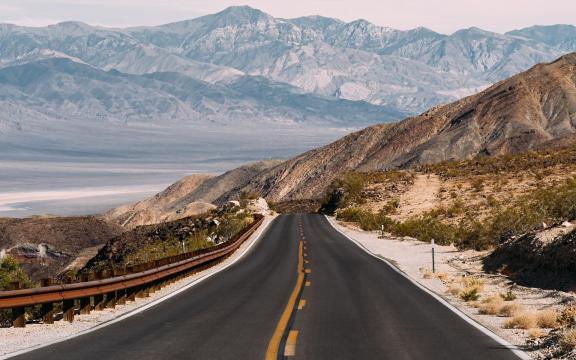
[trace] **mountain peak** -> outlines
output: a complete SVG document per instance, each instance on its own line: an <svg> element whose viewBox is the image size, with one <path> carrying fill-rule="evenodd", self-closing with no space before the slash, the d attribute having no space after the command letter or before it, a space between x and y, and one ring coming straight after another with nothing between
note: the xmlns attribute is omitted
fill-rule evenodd
<svg viewBox="0 0 576 360"><path fill-rule="evenodd" d="M260 10L245 5L243 6L231 6L213 15L216 17L226 17L231 16L235 17L239 19L252 19L250 20L261 18L272 18L271 16Z"/></svg>

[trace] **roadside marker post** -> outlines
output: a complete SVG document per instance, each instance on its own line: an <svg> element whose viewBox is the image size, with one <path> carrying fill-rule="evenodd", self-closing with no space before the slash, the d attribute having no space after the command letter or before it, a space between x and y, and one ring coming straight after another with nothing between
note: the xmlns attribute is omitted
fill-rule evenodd
<svg viewBox="0 0 576 360"><path fill-rule="evenodd" d="M435 273L435 243L434 239L431 239L431 244L432 262L432 272Z"/></svg>

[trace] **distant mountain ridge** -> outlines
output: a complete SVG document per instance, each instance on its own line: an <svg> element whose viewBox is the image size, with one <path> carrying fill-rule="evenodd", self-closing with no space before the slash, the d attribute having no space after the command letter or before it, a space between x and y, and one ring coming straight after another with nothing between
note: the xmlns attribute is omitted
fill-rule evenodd
<svg viewBox="0 0 576 360"><path fill-rule="evenodd" d="M379 26L363 20L348 22L317 16L281 20L251 7L230 7L218 13L184 21L152 27L106 28L71 21L38 28L0 24L0 152L19 159L24 153L79 156L83 154L130 157L157 152L172 144L170 157L203 151L214 153L221 149L203 149L192 137L203 143L204 134L222 132L220 143L225 143L238 130L257 129L262 139L278 136L278 128L296 129L305 134L311 129L325 135L312 146L335 139L343 132L400 119L481 91L495 82L542 62L550 61L576 48L573 39L575 27L570 25L536 27L498 34L471 27L446 36L425 28L402 31ZM300 151L311 148L297 138L292 141ZM249 151L251 160L273 156ZM296 152L280 154L284 157Z"/></svg>
<svg viewBox="0 0 576 360"><path fill-rule="evenodd" d="M49 56L74 58L103 70L113 69L137 75L156 72L179 72L196 79L213 83L226 82L243 75L260 75L274 81L284 82L316 94L352 100L363 100L378 105L386 105L401 113L415 114L439 103L445 103L475 92L499 80L509 77L538 63L549 61L576 49L574 37L576 27L571 25L539 26L499 34L474 28L460 30L450 35L444 35L425 28L402 31L376 25L361 19L348 23L339 20L317 16L289 19L275 18L259 10L244 6L228 8L218 13L184 21L159 26L110 29L74 22L66 22L41 28L32 28L0 24L0 66L8 66Z"/></svg>

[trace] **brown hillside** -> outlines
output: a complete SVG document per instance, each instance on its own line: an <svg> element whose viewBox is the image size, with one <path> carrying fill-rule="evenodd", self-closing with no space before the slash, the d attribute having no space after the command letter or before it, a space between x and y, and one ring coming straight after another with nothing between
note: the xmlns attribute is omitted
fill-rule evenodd
<svg viewBox="0 0 576 360"><path fill-rule="evenodd" d="M525 72L496 84L483 92L447 105L436 107L416 117L409 118L396 124L374 126L347 136L331 144L300 155L254 177L245 188L258 191L274 202L320 197L325 189L338 175L350 170L379 170L391 168L404 168L446 160L465 159L480 156L516 153L554 145L556 139L564 144L573 142L576 131L576 54L569 54L552 63L538 65ZM235 192L228 192L227 197L233 197Z"/></svg>

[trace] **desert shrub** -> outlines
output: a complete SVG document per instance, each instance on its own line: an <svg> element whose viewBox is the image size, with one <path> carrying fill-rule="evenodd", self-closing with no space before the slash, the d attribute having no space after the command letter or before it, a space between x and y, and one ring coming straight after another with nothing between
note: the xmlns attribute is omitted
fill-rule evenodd
<svg viewBox="0 0 576 360"><path fill-rule="evenodd" d="M254 190L243 190L238 196L238 197L240 201L253 200L258 199L260 196L260 194Z"/></svg>
<svg viewBox="0 0 576 360"><path fill-rule="evenodd" d="M558 312L554 310L548 309L550 310L544 310L537 313L537 323L538 327L543 328L556 328L558 325Z"/></svg>
<svg viewBox="0 0 576 360"><path fill-rule="evenodd" d="M458 296L463 290L463 288L460 284L456 283L453 283L448 287L447 292L454 296Z"/></svg>
<svg viewBox="0 0 576 360"><path fill-rule="evenodd" d="M572 304L564 308L560 313L558 317L558 321L561 325L566 326L571 326L576 324L576 304Z"/></svg>
<svg viewBox="0 0 576 360"><path fill-rule="evenodd" d="M545 334L541 329L537 328L532 328L527 331L527 334L530 339L537 339L543 337Z"/></svg>
<svg viewBox="0 0 576 360"><path fill-rule="evenodd" d="M471 186L474 192L479 192L483 191L484 187L484 180L481 178L476 178L471 184Z"/></svg>
<svg viewBox="0 0 576 360"><path fill-rule="evenodd" d="M559 343L562 349L566 351L570 351L576 348L576 328L568 328L561 333Z"/></svg>
<svg viewBox="0 0 576 360"><path fill-rule="evenodd" d="M399 200L395 199L388 201L385 205L381 210L382 213L388 215L397 213L396 212L400 205Z"/></svg>
<svg viewBox="0 0 576 360"><path fill-rule="evenodd" d="M465 301L465 302L476 301L480 298L480 291L481 290L476 287L465 287L459 295L461 299Z"/></svg>
<svg viewBox="0 0 576 360"><path fill-rule="evenodd" d="M389 219L386 215L381 212L379 213L373 213L369 211L356 207L347 208L339 210L336 214L336 219L346 221L357 223L362 229L367 231L380 230L382 225L384 225L385 229L389 229L393 225L393 221Z"/></svg>
<svg viewBox="0 0 576 360"><path fill-rule="evenodd" d="M368 185L389 182L413 182L414 174L404 171L394 170L384 171L360 172L355 171L347 172L340 176L330 184L325 192L320 209L321 213L332 215L339 209L356 206L364 203L363 191ZM389 205L393 205L392 201Z"/></svg>
<svg viewBox="0 0 576 360"><path fill-rule="evenodd" d="M25 287L31 287L32 284L26 273L22 270L18 262L11 256L7 256L0 260L0 290L6 290L9 286L11 282L15 282L17 281L22 282Z"/></svg>
<svg viewBox="0 0 576 360"><path fill-rule="evenodd" d="M448 281L449 277L450 276L446 273L444 272L440 272L436 273L436 278L437 278L444 283Z"/></svg>
<svg viewBox="0 0 576 360"><path fill-rule="evenodd" d="M535 328L537 324L537 319L535 315L527 312L523 312L515 315L511 318L506 321L503 328L512 329L528 329Z"/></svg>
<svg viewBox="0 0 576 360"><path fill-rule="evenodd" d="M461 233L461 228L457 226L445 223L430 214L426 214L417 217L413 217L401 223L395 223L390 231L395 235L400 236L408 236L416 238L422 241L430 242L433 238L438 245L449 245L453 243L458 243Z"/></svg>
<svg viewBox="0 0 576 360"><path fill-rule="evenodd" d="M511 303L503 305L499 312L499 315L505 317L512 317L521 313L525 312L524 308L522 305L515 303Z"/></svg>
<svg viewBox="0 0 576 360"><path fill-rule="evenodd" d="M498 315L504 303L503 299L499 296L491 296L483 300L479 307L479 313L489 315Z"/></svg>
<svg viewBox="0 0 576 360"><path fill-rule="evenodd" d="M515 294L510 290L509 290L505 293L500 294L500 297L505 301L513 301L517 298Z"/></svg>

